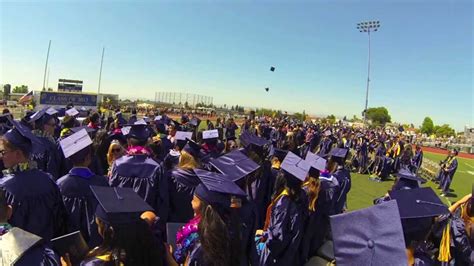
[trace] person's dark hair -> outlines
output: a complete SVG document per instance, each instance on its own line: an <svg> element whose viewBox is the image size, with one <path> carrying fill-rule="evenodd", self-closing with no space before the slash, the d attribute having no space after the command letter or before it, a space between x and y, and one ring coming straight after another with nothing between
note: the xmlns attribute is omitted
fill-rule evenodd
<svg viewBox="0 0 474 266"><path fill-rule="evenodd" d="M7 220L7 210L8 205L6 197L6 191L2 188L0 188L0 221L2 221L3 222Z"/></svg>
<svg viewBox="0 0 474 266"><path fill-rule="evenodd" d="M146 221L140 219L133 223L112 226L105 223L104 236L102 244L97 248L93 250L87 255L86 259L108 254L110 254L110 261L104 265L162 265L162 260L161 255L159 252L160 248L151 231Z"/></svg>
<svg viewBox="0 0 474 266"><path fill-rule="evenodd" d="M232 266L236 266L240 265L240 245L241 241L240 226L240 219L238 215L238 209L232 208L224 208L217 206L212 206L201 200L200 212L201 214L201 219L198 225L198 232L204 259L205 265L214 266L227 265Z"/></svg>
<svg viewBox="0 0 474 266"><path fill-rule="evenodd" d="M6 114L10 113L9 109L8 108L4 108L6 109L3 109L2 114Z"/></svg>
<svg viewBox="0 0 474 266"><path fill-rule="evenodd" d="M68 158L72 163L74 165L81 165L85 163L87 159L91 159L90 157L92 153L92 146L89 146L85 148L72 155Z"/></svg>
<svg viewBox="0 0 474 266"><path fill-rule="evenodd" d="M272 197L272 199L274 199L280 195L286 187L287 191L288 189L290 199L298 204L301 200L301 181L297 179L297 178L290 175L290 174L283 170L281 170L277 175L275 182L274 193Z"/></svg>
<svg viewBox="0 0 474 266"><path fill-rule="evenodd" d="M95 124L99 122L100 116L98 113L93 113L90 117L90 121Z"/></svg>
<svg viewBox="0 0 474 266"><path fill-rule="evenodd" d="M148 142L148 140L142 140L134 138L129 138L130 144L133 146L146 146Z"/></svg>
<svg viewBox="0 0 474 266"><path fill-rule="evenodd" d="M66 128L73 128L75 124L75 118L70 116L65 116L62 122L62 123L65 129Z"/></svg>

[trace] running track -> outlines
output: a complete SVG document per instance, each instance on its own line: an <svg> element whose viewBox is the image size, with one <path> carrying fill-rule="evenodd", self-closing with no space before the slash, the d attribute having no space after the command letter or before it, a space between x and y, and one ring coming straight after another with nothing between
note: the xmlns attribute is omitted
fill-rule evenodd
<svg viewBox="0 0 474 266"><path fill-rule="evenodd" d="M429 147L422 147L422 151L424 151L434 153L447 155L449 151L444 149ZM459 152L457 157L469 159L474 159L474 154L465 153L461 152Z"/></svg>

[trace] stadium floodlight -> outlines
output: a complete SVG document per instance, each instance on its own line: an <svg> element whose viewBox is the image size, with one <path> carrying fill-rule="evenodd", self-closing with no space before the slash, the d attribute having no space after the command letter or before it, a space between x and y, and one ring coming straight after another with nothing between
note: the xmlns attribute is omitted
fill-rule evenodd
<svg viewBox="0 0 474 266"><path fill-rule="evenodd" d="M357 28L360 32L364 32L368 33L368 67L367 84L366 93L365 104L365 108L363 113L364 121L365 122L367 121L366 117L366 113L368 106L369 85L370 81L370 58L371 52L370 33L373 32L377 31L380 26L380 21L376 20L378 21L368 21L357 23Z"/></svg>

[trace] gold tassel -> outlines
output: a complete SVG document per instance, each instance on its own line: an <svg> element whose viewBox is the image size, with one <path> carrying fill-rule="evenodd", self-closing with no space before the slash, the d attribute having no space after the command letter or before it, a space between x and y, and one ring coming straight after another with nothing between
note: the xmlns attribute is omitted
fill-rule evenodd
<svg viewBox="0 0 474 266"><path fill-rule="evenodd" d="M450 258L451 260L450 249L450 222L448 219L448 222L444 230L440 244L439 254L438 259L440 262L449 262Z"/></svg>

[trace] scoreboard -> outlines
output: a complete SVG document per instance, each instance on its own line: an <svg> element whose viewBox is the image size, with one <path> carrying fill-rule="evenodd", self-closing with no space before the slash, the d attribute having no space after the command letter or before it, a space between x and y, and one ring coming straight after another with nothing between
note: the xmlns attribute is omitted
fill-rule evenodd
<svg viewBox="0 0 474 266"><path fill-rule="evenodd" d="M82 92L83 82L82 80L75 80L63 79L59 79L58 86L58 91L61 92Z"/></svg>

